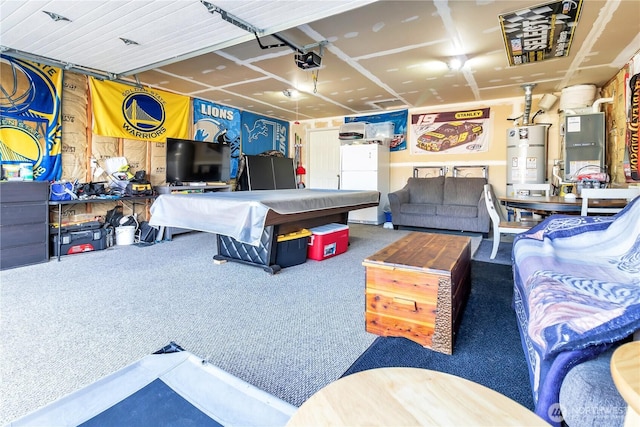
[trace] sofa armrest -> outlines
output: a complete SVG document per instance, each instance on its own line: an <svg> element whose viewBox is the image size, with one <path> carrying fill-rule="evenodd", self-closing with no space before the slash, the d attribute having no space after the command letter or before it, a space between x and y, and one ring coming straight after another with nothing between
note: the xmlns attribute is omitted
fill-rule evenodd
<svg viewBox="0 0 640 427"><path fill-rule="evenodd" d="M392 216L399 214L400 206L404 203L409 203L409 191L407 186L406 186L394 192L388 193L388 200L391 208Z"/></svg>

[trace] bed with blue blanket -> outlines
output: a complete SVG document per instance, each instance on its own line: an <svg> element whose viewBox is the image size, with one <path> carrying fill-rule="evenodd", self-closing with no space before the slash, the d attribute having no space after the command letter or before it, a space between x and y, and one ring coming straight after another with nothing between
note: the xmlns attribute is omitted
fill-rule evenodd
<svg viewBox="0 0 640 427"><path fill-rule="evenodd" d="M594 358L640 329L640 197L636 197L626 208L614 216L582 216L552 215L527 232L515 236L513 245L514 303L524 352L528 362L531 386L537 414L553 425L559 425L562 418L559 412L559 394L563 379L569 370L578 364Z"/></svg>

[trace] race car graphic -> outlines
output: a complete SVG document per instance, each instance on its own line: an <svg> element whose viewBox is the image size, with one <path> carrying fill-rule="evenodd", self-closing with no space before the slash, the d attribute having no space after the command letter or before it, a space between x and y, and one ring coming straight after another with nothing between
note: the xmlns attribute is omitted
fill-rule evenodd
<svg viewBox="0 0 640 427"><path fill-rule="evenodd" d="M476 140L478 136L482 134L483 128L481 124L472 122L467 122L457 121L444 123L434 130L427 131L419 137L417 143L418 147L424 150L436 152L446 150L449 148Z"/></svg>

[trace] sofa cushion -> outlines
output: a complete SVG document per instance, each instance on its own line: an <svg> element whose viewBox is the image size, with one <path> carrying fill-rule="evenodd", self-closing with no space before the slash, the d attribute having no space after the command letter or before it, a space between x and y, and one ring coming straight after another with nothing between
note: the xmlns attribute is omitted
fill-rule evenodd
<svg viewBox="0 0 640 427"><path fill-rule="evenodd" d="M439 216L446 216L460 218L478 218L478 210L477 206L451 205L438 205L435 213Z"/></svg>
<svg viewBox="0 0 640 427"><path fill-rule="evenodd" d="M627 404L618 392L611 375L610 363L612 354L619 345L615 345L615 347L593 359L573 367L566 375L561 385L559 399L560 407L565 424L571 427L593 427L606 426L610 427L623 426Z"/></svg>
<svg viewBox="0 0 640 427"><path fill-rule="evenodd" d="M420 203L407 203L401 205L400 210L401 214L407 214L430 215L437 215L436 207L441 207L441 205L430 204Z"/></svg>
<svg viewBox="0 0 640 427"><path fill-rule="evenodd" d="M442 204L443 200L444 184L445 177L439 176L441 177L429 178L409 178L407 184L410 196L410 203L425 204Z"/></svg>
<svg viewBox="0 0 640 427"><path fill-rule="evenodd" d="M472 178L458 178L448 177L444 183L444 196L443 205L456 205L477 206L484 190L484 186L486 183L486 179L474 177Z"/></svg>

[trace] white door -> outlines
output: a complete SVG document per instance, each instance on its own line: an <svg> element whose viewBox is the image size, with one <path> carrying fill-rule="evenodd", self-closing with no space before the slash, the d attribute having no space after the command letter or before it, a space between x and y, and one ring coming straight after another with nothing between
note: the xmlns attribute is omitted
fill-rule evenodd
<svg viewBox="0 0 640 427"><path fill-rule="evenodd" d="M334 129L322 129L309 131L309 145L308 156L302 156L308 158L307 180L306 184L307 188L326 189L338 189L340 169L340 151L339 128Z"/></svg>

